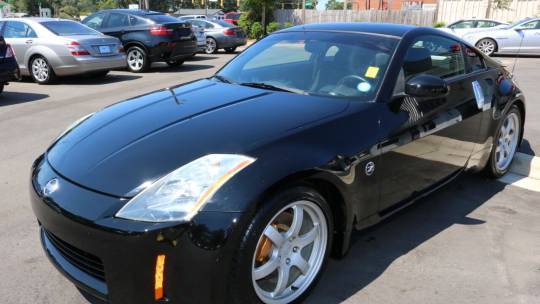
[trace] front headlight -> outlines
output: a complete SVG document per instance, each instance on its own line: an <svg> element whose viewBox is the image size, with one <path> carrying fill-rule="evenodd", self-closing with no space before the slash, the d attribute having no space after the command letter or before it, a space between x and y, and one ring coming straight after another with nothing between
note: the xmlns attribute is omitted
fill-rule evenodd
<svg viewBox="0 0 540 304"><path fill-rule="evenodd" d="M132 199L117 213L116 217L134 220L152 222L160 222L190 220L213 195L217 190L236 174L256 160L247 156L228 154L210 154L195 160L181 167L155 182Z"/></svg>

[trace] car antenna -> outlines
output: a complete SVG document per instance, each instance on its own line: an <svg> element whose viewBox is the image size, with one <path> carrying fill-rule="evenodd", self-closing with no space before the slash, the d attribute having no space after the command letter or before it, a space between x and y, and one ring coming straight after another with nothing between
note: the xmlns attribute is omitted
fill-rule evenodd
<svg viewBox="0 0 540 304"><path fill-rule="evenodd" d="M180 100L177 97L173 89L174 88L168 87L165 89L168 90L171 94L177 104L180 104Z"/></svg>

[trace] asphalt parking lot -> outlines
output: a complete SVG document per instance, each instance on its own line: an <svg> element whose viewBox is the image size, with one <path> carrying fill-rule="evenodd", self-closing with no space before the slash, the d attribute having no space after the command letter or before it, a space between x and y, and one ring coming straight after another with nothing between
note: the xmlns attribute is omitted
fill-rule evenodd
<svg viewBox="0 0 540 304"><path fill-rule="evenodd" d="M492 303L525 304L540 303L540 193L509 185L480 176L467 174L443 189L373 228L355 234L351 251L347 257L339 261L332 260L313 294L307 299L307 303ZM211 75L234 55L222 53L213 56L201 55L179 68L171 68L159 63L147 74L135 74L116 70L104 79L81 78L61 79L56 85L40 86L28 81L12 83L0 97L0 303L78 304L87 303L72 285L56 271L46 258L40 246L36 223L29 204L28 193L29 168L32 162L64 128L77 118L116 102L155 90ZM525 137L522 152L532 155L540 153L540 89L538 82L540 57L520 58L515 71L517 80L528 98L528 108ZM505 63L512 66L513 57L497 57Z"/></svg>

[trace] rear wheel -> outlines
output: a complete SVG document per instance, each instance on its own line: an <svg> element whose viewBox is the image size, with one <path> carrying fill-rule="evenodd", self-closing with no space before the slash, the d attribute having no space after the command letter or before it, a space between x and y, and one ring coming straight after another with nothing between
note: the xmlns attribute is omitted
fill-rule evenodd
<svg viewBox="0 0 540 304"><path fill-rule="evenodd" d="M184 60L172 60L165 62L171 67L176 67L181 66L184 62Z"/></svg>
<svg viewBox="0 0 540 304"><path fill-rule="evenodd" d="M495 51L497 46L495 41L493 39L487 38L483 38L485 39L482 39L476 43L476 47L485 54L489 56L491 56Z"/></svg>
<svg viewBox="0 0 540 304"><path fill-rule="evenodd" d="M31 67L31 75L34 81L39 84L47 84L53 82L56 77L54 72L45 58L41 56L38 56L33 58L30 65Z"/></svg>
<svg viewBox="0 0 540 304"><path fill-rule="evenodd" d="M150 61L146 52L146 51L139 47L133 46L128 49L126 59L128 68L131 72L138 73L146 71L150 65Z"/></svg>
<svg viewBox="0 0 540 304"><path fill-rule="evenodd" d="M217 42L214 38L210 37L207 37L206 40L206 47L205 52L208 54L212 54L216 53L218 49Z"/></svg>
<svg viewBox="0 0 540 304"><path fill-rule="evenodd" d="M3 92L4 88L4 84L0 84L0 94Z"/></svg>
<svg viewBox="0 0 540 304"><path fill-rule="evenodd" d="M520 141L522 129L522 118L520 110L517 106L513 106L508 112L501 122L494 137L494 141L488 165L486 169L491 177L499 177L505 174L509 171Z"/></svg>
<svg viewBox="0 0 540 304"><path fill-rule="evenodd" d="M318 192L306 187L295 187L278 194L261 208L247 227L238 250L233 271L235 278L229 281L232 285L230 299L235 299L233 303L288 303L299 301L307 295L319 278L330 250L333 223L330 209L325 199Z"/></svg>
<svg viewBox="0 0 540 304"><path fill-rule="evenodd" d="M236 51L237 47L232 47L230 48L225 48L225 51L228 53L234 53Z"/></svg>

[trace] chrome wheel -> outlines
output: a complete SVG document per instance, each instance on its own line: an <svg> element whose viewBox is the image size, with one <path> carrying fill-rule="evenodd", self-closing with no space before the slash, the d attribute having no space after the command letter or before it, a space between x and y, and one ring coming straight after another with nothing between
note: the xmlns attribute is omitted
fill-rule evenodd
<svg viewBox="0 0 540 304"><path fill-rule="evenodd" d="M254 288L258 297L265 303L290 303L303 294L314 281L322 266L325 256L328 239L328 225L322 209L313 202L305 200L291 203L279 211L267 225L258 241L252 264L252 279Z"/></svg>
<svg viewBox="0 0 540 304"><path fill-rule="evenodd" d="M476 45L477 48L485 54L488 55L490 55L494 53L496 46L494 41L490 39L481 39Z"/></svg>
<svg viewBox="0 0 540 304"><path fill-rule="evenodd" d="M144 54L143 54L141 50L135 48L129 50L127 56L127 62L130 69L134 71L139 71L143 69L145 62Z"/></svg>
<svg viewBox="0 0 540 304"><path fill-rule="evenodd" d="M510 113L504 120L501 126L499 131L499 135L495 152L496 162L496 168L500 171L504 171L508 168L511 163L517 148L519 137L521 124L520 123L520 119L516 113Z"/></svg>
<svg viewBox="0 0 540 304"><path fill-rule="evenodd" d="M206 39L206 50L205 50L207 54L211 54L215 52L217 48L217 44L215 40L214 39L209 37L209 38Z"/></svg>
<svg viewBox="0 0 540 304"><path fill-rule="evenodd" d="M48 80L50 71L49 67L45 59L39 57L35 59L34 59L32 63L32 74L35 79L39 82L45 82Z"/></svg>

